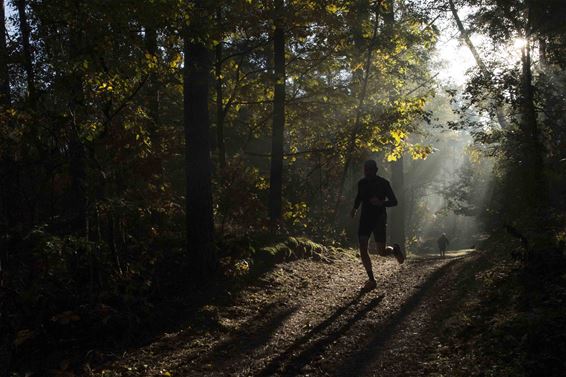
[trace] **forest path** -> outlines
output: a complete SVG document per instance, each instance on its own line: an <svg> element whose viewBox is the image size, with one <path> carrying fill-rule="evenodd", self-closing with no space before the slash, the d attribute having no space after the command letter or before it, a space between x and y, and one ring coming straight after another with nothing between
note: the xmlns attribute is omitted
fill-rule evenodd
<svg viewBox="0 0 566 377"><path fill-rule="evenodd" d="M378 288L362 295L359 288L367 279L359 260L349 253L340 254L332 264L305 260L282 263L259 279L256 284L238 293L229 306L207 305L200 312L210 322L206 329L186 327L177 332L165 334L145 347L130 352L96 375L143 376L428 376L426 359L441 346L436 337L439 320L459 299L456 284L460 274L477 258L479 253L463 250L450 253L443 259L432 257L410 258L401 266L392 259L372 256Z"/></svg>

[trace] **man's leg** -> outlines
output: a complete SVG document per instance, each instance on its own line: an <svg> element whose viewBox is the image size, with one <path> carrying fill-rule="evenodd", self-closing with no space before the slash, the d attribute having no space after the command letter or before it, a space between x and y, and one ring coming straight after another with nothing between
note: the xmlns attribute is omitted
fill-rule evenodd
<svg viewBox="0 0 566 377"><path fill-rule="evenodd" d="M386 246L386 226L387 228L386 220L386 216L383 216L378 222L374 230L374 238L376 243L378 255L383 256L394 256L400 264L404 262L405 257L399 245L395 244L392 246Z"/></svg>
<svg viewBox="0 0 566 377"><path fill-rule="evenodd" d="M392 246L386 246L386 243L384 242L380 242L376 241L378 255L383 256L395 256L394 247Z"/></svg>
<svg viewBox="0 0 566 377"><path fill-rule="evenodd" d="M391 255L392 247L386 247L386 243L385 242L381 242L376 240L376 246L378 255L383 256L387 256Z"/></svg>
<svg viewBox="0 0 566 377"><path fill-rule="evenodd" d="M386 239L387 217L384 212L378 219L373 230L373 234L377 249L378 255L382 256L386 256L391 255L391 247L386 247Z"/></svg>
<svg viewBox="0 0 566 377"><path fill-rule="evenodd" d="M371 261L368 251L368 246L369 236L364 236L360 235L359 238L360 255L361 257L362 263L367 273L369 280L375 282L375 279L373 273Z"/></svg>

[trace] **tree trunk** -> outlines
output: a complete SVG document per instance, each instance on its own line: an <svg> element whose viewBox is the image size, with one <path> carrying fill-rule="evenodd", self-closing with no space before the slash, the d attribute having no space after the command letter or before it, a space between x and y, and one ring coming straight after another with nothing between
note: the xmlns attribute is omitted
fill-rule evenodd
<svg viewBox="0 0 566 377"><path fill-rule="evenodd" d="M390 222L391 226L390 237L391 243L398 243L404 250L406 245L405 226L405 205L404 168L404 159L402 154L399 159L391 163L392 173L392 177L391 184L398 200L398 205L390 210ZM393 34L393 30L395 18L394 17L395 13L394 0L386 0L384 4L383 17L384 21L386 46L390 47L390 41ZM391 103L396 99L390 94Z"/></svg>
<svg viewBox="0 0 566 377"><path fill-rule="evenodd" d="M4 4L4 0L0 0L0 70L0 106L9 106L11 102L10 88L10 84L8 66L8 61L9 53L8 55L6 40L7 36L5 19Z"/></svg>
<svg viewBox="0 0 566 377"><path fill-rule="evenodd" d="M351 31L355 45L358 50L363 51L365 43L366 38L364 36L364 23L369 19L370 5L369 0L356 0L352 5L353 9L354 19L352 20Z"/></svg>
<svg viewBox="0 0 566 377"><path fill-rule="evenodd" d="M70 90L69 107L70 112L69 117L70 121L69 128L69 167L71 179L71 203L76 212L72 227L73 225L74 230L84 230L85 235L88 239L88 228L87 209L88 203L87 199L86 180L86 152L82 141L80 135L81 122L84 115L84 103L83 82L82 73L79 68L75 68L71 73L69 79ZM80 26L81 25L80 4L76 3L75 17L69 31L69 57L72 62L76 62L81 59L83 42L83 32Z"/></svg>
<svg viewBox="0 0 566 377"><path fill-rule="evenodd" d="M222 42L219 42L215 49L216 59L215 65L216 87L216 132L218 151L218 161L220 169L223 170L226 164L226 154L224 140L224 123L225 113L223 105L223 91L222 84L223 86L222 71L222 48L223 50ZM220 11L218 11L218 18L220 18Z"/></svg>
<svg viewBox="0 0 566 377"><path fill-rule="evenodd" d="M214 246L214 230L212 206L211 165L208 103L209 95L208 91L211 66L210 52L203 41L195 36L207 34L200 30L204 25L194 25L185 31L184 42L184 48L185 62L183 74L184 78L184 119L186 167L186 218L187 250L191 265L192 279L198 283L207 279L214 270L216 265L216 258ZM200 13L202 7L198 2L196 11Z"/></svg>
<svg viewBox="0 0 566 377"><path fill-rule="evenodd" d="M388 32L389 36L391 36L391 27L392 27L394 23L395 7L395 0L385 0L382 13L383 13L383 17L385 26L389 29Z"/></svg>
<svg viewBox="0 0 566 377"><path fill-rule="evenodd" d="M29 100L31 105L34 107L36 98L35 77L33 66L33 56L30 41L30 29L27 18L26 8L26 4L25 0L16 0L15 3L18 11L20 31L22 38L22 42L24 58L24 68L26 72L28 95Z"/></svg>
<svg viewBox="0 0 566 377"><path fill-rule="evenodd" d="M272 137L271 163L270 174L269 211L270 221L275 222L281 219L282 211L283 154L285 113L285 34L283 18L284 4L283 0L275 0L275 17L274 21L275 27L273 38L274 66L274 95L273 114Z"/></svg>
<svg viewBox="0 0 566 377"><path fill-rule="evenodd" d="M460 33L465 42L473 56L480 70L483 74L487 76L491 76L491 73L486 66L470 38L468 32L465 28L458 14L454 4L453 0L449 0L449 5L454 18ZM502 129L506 129L508 127L503 110L498 104L495 104L496 117Z"/></svg>
<svg viewBox="0 0 566 377"><path fill-rule="evenodd" d="M522 121L521 121L526 142L525 143L528 147L528 162L531 178L525 181L528 186L527 193L527 199L530 209L542 208L546 191L545 188L543 152L543 147L540 138L540 133L537 120L537 116L534 95L534 88L532 84L532 80L530 43L527 37L527 44L522 51L522 95L521 102Z"/></svg>
<svg viewBox="0 0 566 377"><path fill-rule="evenodd" d="M17 195L13 196L14 187L12 171L13 160L10 151L3 150L0 155L2 159L2 163L0 172L8 171L9 173L5 175L4 181L0 190L0 220L7 225L0 227L0 231L3 235L0 241L0 296L0 333L2 333L2 337L0 337L0 376L8 376L13 352L14 331L9 320L11 314L7 308L6 297L4 297L4 293L7 282L8 270L8 245L4 243L9 238L4 236L5 232L13 226L14 208L14 203L17 199ZM4 1L0 0L0 102L0 108L11 105L8 63L8 55L6 40L7 36L4 7Z"/></svg>
<svg viewBox="0 0 566 377"><path fill-rule="evenodd" d="M397 243L404 249L406 245L405 226L405 203L404 170L404 163L402 155L398 160L392 163L392 177L391 184L398 201L398 205L391 209L390 221L391 227L390 238L392 243Z"/></svg>
<svg viewBox="0 0 566 377"><path fill-rule="evenodd" d="M362 85L357 104L354 125L350 133L345 153L345 162L343 168L341 177L338 188L338 192L334 209L334 222L337 220L345 184L348 171L355 151L356 139L361 128L361 123L362 111L367 95L367 88L371 71L371 65L373 53L377 40L378 29L380 13L380 7L376 5L376 10L372 36L371 40L367 47L367 51L362 80Z"/></svg>
<svg viewBox="0 0 566 377"><path fill-rule="evenodd" d="M547 54L548 54L547 47L547 43L545 37L540 37L539 40L539 58L540 66L545 69L548 65L548 61Z"/></svg>
<svg viewBox="0 0 566 377"><path fill-rule="evenodd" d="M148 78L147 101L149 117L152 123L149 132L152 144L152 148L156 156L160 156L161 144L159 125L160 120L159 117L159 104L160 100L159 81L156 72L151 72ZM145 26L145 43L147 52L153 57L157 58L158 56L157 33L154 27L150 26Z"/></svg>

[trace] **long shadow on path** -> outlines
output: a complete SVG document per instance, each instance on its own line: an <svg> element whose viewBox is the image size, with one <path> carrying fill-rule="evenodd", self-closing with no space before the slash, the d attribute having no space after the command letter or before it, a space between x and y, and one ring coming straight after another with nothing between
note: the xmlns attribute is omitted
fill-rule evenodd
<svg viewBox="0 0 566 377"><path fill-rule="evenodd" d="M417 308L424 298L431 290L434 286L453 266L458 261L463 257L452 259L446 264L433 272L421 286L419 290L414 294L394 313L382 324L372 331L373 336L360 351L355 353L341 363L335 370L333 374L337 376L359 376L366 375L367 370L381 355L384 349L383 347L393 336L400 328L406 318Z"/></svg>
<svg viewBox="0 0 566 377"><path fill-rule="evenodd" d="M257 314L240 326L240 329L233 332L227 340L216 345L202 360L203 363L214 363L222 369L221 365L228 365L235 359L240 358L241 354L250 353L268 343L272 336L280 326L284 323L286 319L296 311L297 307L282 307L283 302L274 302L262 309ZM237 353L231 355L229 354L237 348Z"/></svg>
<svg viewBox="0 0 566 377"><path fill-rule="evenodd" d="M320 333L330 326L350 308L356 304L364 294L360 293L350 301L336 310L333 314L292 344L283 352L271 361L257 376L271 376L275 374L286 375L295 375L299 370L310 362L314 356L323 352L328 346L345 333L358 321L377 306L383 300L383 295L374 298L347 320L346 324L313 342L309 345L308 343ZM299 352L299 351L304 344L308 344L306 348Z"/></svg>

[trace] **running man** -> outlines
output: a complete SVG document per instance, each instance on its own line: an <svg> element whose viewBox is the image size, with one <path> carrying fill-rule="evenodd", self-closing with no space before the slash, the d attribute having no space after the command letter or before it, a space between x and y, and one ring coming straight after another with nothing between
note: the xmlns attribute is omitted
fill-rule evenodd
<svg viewBox="0 0 566 377"><path fill-rule="evenodd" d="M362 289L367 290L374 289L377 285L373 274L371 261L368 251L368 243L372 232L376 243L378 254L382 256L393 254L399 263L403 263L405 258L400 246L396 244L386 247L386 230L387 218L386 207L392 207L397 205L397 200L390 185L389 181L377 175L378 168L375 160L369 160L364 163L364 177L358 183L358 191L355 200L354 207L351 212L351 217L354 217L360 205L362 206L358 231L359 245L362 263L365 268L368 275L368 280Z"/></svg>
<svg viewBox="0 0 566 377"><path fill-rule="evenodd" d="M440 255L441 257L445 257L445 255L449 241L445 233L442 233L441 237L437 240L437 242L439 249Z"/></svg>

